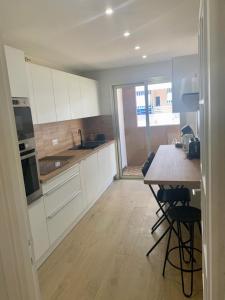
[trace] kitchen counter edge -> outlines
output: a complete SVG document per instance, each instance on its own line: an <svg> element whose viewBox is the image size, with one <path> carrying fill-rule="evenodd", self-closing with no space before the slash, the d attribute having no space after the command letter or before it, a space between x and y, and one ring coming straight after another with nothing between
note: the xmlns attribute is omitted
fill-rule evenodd
<svg viewBox="0 0 225 300"><path fill-rule="evenodd" d="M114 138L113 140L110 140L103 144L99 146L94 149L88 150L65 150L61 152L55 154L55 155L60 156L74 156L74 157L70 159L69 163L61 167L46 175L40 175L40 181L43 185L44 184L53 179L57 176L69 169L75 165L79 163L100 150L110 145L111 144L115 143L115 142Z"/></svg>

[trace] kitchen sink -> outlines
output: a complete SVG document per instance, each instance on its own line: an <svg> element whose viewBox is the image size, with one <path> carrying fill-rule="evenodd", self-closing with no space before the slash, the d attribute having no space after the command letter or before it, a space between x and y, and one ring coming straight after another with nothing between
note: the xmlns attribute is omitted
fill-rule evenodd
<svg viewBox="0 0 225 300"><path fill-rule="evenodd" d="M69 149L70 150L81 150L94 149L105 143L105 141L90 141L86 142L82 145L76 145Z"/></svg>

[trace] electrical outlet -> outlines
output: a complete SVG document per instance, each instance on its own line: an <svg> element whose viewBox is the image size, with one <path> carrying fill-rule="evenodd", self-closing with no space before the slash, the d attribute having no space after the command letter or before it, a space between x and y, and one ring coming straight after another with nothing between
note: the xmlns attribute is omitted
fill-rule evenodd
<svg viewBox="0 0 225 300"><path fill-rule="evenodd" d="M53 147L54 146L58 144L58 139L53 139L52 142Z"/></svg>

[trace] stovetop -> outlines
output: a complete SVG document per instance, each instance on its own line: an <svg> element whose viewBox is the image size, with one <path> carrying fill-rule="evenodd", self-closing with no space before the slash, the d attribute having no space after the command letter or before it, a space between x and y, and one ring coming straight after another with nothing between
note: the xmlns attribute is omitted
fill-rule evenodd
<svg viewBox="0 0 225 300"><path fill-rule="evenodd" d="M46 157L39 160L39 163L40 175L46 175L54 171L59 168L60 168L69 163L69 160L73 157L71 156L64 157L62 156L48 156L50 157Z"/></svg>

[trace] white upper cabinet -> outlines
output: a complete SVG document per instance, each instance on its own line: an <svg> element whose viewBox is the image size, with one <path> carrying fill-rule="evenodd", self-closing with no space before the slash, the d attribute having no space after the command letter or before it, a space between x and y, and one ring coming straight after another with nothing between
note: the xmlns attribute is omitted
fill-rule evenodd
<svg viewBox="0 0 225 300"><path fill-rule="evenodd" d="M51 69L51 73L52 71L53 87L55 104L56 112L56 117L57 121L60 121L67 120L71 119L70 111L70 107L69 96L67 85L67 73L60 71Z"/></svg>
<svg viewBox="0 0 225 300"><path fill-rule="evenodd" d="M67 74L67 80L69 99L70 103L71 115L71 119L77 119L82 118L84 117L83 104L81 96L80 81L80 77L72 74Z"/></svg>
<svg viewBox="0 0 225 300"><path fill-rule="evenodd" d="M35 106L36 106L37 118L38 124L45 123L54 122L57 120L56 117L56 113L54 97L53 88L52 76L51 69L41 66L33 64L30 64L30 68L33 87Z"/></svg>
<svg viewBox="0 0 225 300"><path fill-rule="evenodd" d="M98 116L100 114L98 96L98 83L94 80L83 77L80 78L81 95L83 103L84 115L86 117Z"/></svg>
<svg viewBox="0 0 225 300"><path fill-rule="evenodd" d="M12 48L8 46L5 46L5 53L8 72L10 88L12 97L23 97L28 98L29 96L27 78L25 63L25 59L24 52L20 50Z"/></svg>
<svg viewBox="0 0 225 300"><path fill-rule="evenodd" d="M98 83L94 80L75 75L52 69L30 63L26 63L27 67L25 65L25 70L27 74L27 86L28 84L30 102L34 124L50 123L51 122L90 117L99 115L98 87Z"/></svg>

